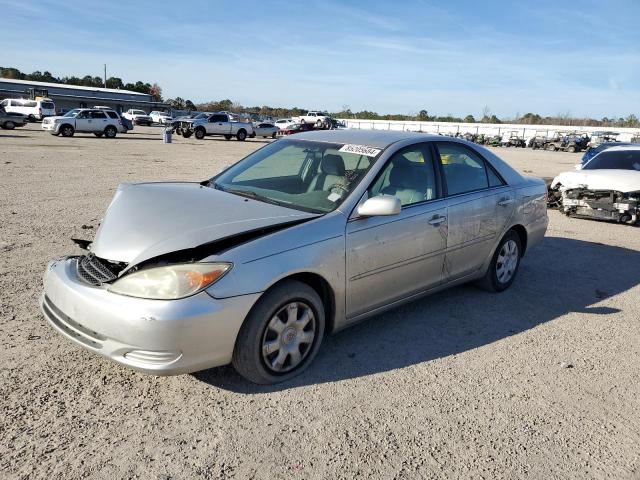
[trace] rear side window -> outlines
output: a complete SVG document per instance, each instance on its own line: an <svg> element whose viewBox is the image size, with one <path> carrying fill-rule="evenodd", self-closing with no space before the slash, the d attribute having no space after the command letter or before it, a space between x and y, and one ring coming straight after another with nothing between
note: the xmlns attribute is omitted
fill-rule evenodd
<svg viewBox="0 0 640 480"><path fill-rule="evenodd" d="M108 111L106 112L109 117L113 119L117 119L119 118L117 114L115 112L111 111Z"/></svg>
<svg viewBox="0 0 640 480"><path fill-rule="evenodd" d="M479 156L464 146L451 143L438 142L437 145L447 186L448 195L455 195L485 189L489 187L489 182L484 160Z"/></svg>
<svg viewBox="0 0 640 480"><path fill-rule="evenodd" d="M106 117L105 113L101 111L92 111L91 114L91 118L96 119L105 119Z"/></svg>

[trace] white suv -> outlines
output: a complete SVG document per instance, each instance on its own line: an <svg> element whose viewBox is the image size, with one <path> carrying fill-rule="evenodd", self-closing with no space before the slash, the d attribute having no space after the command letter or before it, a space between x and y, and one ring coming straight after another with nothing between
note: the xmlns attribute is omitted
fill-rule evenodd
<svg viewBox="0 0 640 480"><path fill-rule="evenodd" d="M55 115L55 104L51 99L45 98L35 100L21 99L6 99L0 102L0 106L4 107L5 111L23 114L31 121L40 120Z"/></svg>
<svg viewBox="0 0 640 480"><path fill-rule="evenodd" d="M42 125L42 129L49 132L53 135L61 135L65 137L69 137L73 136L75 132L88 133L92 133L98 137L104 136L108 138L112 138L116 137L117 133L123 129L122 123L117 113L113 110L91 109L72 109L63 116L50 117L43 120Z"/></svg>

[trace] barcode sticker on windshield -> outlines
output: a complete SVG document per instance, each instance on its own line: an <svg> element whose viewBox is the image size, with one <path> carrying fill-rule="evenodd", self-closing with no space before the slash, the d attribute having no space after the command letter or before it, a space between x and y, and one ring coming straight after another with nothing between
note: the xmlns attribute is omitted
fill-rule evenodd
<svg viewBox="0 0 640 480"><path fill-rule="evenodd" d="M377 156L382 150L374 148L368 146L347 144L339 149L340 152L350 153L368 156L373 157Z"/></svg>

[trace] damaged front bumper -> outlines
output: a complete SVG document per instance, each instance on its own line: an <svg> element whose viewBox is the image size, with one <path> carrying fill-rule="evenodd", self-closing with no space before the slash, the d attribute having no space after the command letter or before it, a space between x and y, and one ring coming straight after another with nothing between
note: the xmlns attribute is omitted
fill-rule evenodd
<svg viewBox="0 0 640 480"><path fill-rule="evenodd" d="M592 190L584 188L562 188L554 192L553 198L558 201L559 209L569 216L574 216L613 221L621 223L635 224L640 221L640 192L625 193L613 190ZM552 200L552 194L548 198Z"/></svg>
<svg viewBox="0 0 640 480"><path fill-rule="evenodd" d="M91 286L78 277L77 266L78 257L65 257L49 263L44 276L44 291L40 300L41 309L46 319L61 334L85 348L136 370L157 375L168 375L192 372L230 363L237 334L247 314L259 296L254 294L222 299L215 299L204 291L183 299L173 300L151 300L124 296L108 292L105 286Z"/></svg>

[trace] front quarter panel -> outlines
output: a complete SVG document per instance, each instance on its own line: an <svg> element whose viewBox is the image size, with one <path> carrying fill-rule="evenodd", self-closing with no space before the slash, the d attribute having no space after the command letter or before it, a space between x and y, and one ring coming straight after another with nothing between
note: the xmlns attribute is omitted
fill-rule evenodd
<svg viewBox="0 0 640 480"><path fill-rule="evenodd" d="M344 315L345 262L344 233L347 218L338 211L243 244L224 252L210 257L203 261L224 261L233 263L233 268L218 282L206 291L215 298L223 298L265 291L279 281L289 276L301 273L311 273L322 277L332 289L335 301L335 318L338 322Z"/></svg>

